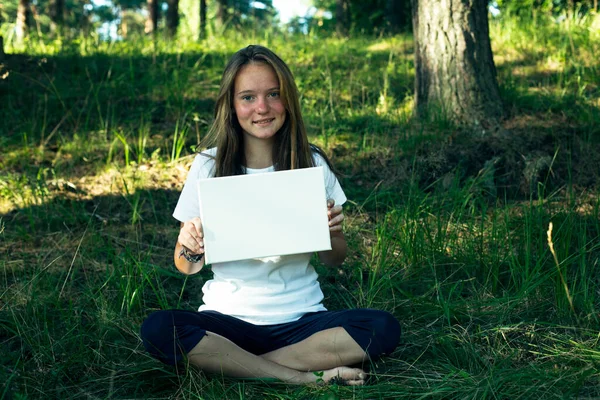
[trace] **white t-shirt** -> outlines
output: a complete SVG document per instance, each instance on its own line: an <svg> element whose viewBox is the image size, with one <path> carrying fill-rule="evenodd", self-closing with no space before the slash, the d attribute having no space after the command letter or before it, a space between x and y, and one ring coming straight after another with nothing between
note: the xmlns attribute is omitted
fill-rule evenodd
<svg viewBox="0 0 600 400"><path fill-rule="evenodd" d="M213 310L259 325L269 325L296 321L305 313L327 310L321 303L324 297L317 279L317 274L310 262L311 253L242 260L238 261L212 264L213 278L205 283L202 290L204 303L198 311ZM214 176L214 158L217 148L211 148L197 155L193 162L173 215L178 221L185 222L200 215L197 180ZM327 198L335 200L336 205L343 205L347 199L337 179L322 157L314 153L315 166L323 166ZM247 174L274 172L274 167L260 169L246 169Z"/></svg>

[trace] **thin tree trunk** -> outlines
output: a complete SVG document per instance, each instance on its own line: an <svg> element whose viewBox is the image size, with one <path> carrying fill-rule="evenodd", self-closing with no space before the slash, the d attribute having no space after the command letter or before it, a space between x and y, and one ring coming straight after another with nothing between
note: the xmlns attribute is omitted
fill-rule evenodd
<svg viewBox="0 0 600 400"><path fill-rule="evenodd" d="M147 0L148 16L145 25L145 32L148 34L153 34L155 35L157 31L159 10L158 5L158 0Z"/></svg>
<svg viewBox="0 0 600 400"><path fill-rule="evenodd" d="M219 28L223 28L225 25L227 21L228 17L228 1L226 0L217 0L217 6L216 23Z"/></svg>
<svg viewBox="0 0 600 400"><path fill-rule="evenodd" d="M121 9L120 12L121 17L120 20L120 35L125 39L128 37L128 33L129 29L128 19L126 17L125 10Z"/></svg>
<svg viewBox="0 0 600 400"><path fill-rule="evenodd" d="M387 0L385 10L387 15L385 16L388 27L387 27L390 32L394 33L399 31L400 22L400 18L399 5L397 1L393 0Z"/></svg>
<svg viewBox="0 0 600 400"><path fill-rule="evenodd" d="M173 37L176 35L179 22L179 13L178 8L179 4L179 0L167 0L168 6L166 17L167 30L169 37Z"/></svg>
<svg viewBox="0 0 600 400"><path fill-rule="evenodd" d="M336 0L336 32L341 36L347 36L349 29L349 22L350 18L348 10L348 4L346 0Z"/></svg>
<svg viewBox="0 0 600 400"><path fill-rule="evenodd" d="M30 16L30 4L29 0L19 0L19 3L17 11L17 17L15 31L15 35L17 43L22 43L27 33L29 24Z"/></svg>
<svg viewBox="0 0 600 400"><path fill-rule="evenodd" d="M4 49L3 38L1 34L0 37L0 62L4 60L5 56ZM2 15L0 12L0 26L2 23Z"/></svg>
<svg viewBox="0 0 600 400"><path fill-rule="evenodd" d="M51 17L53 30L59 31L59 34L62 34L62 30L64 23L64 12L65 0L54 0L51 5L50 15Z"/></svg>
<svg viewBox="0 0 600 400"><path fill-rule="evenodd" d="M199 38L206 38L206 0L200 0L200 15Z"/></svg>
<svg viewBox="0 0 600 400"><path fill-rule="evenodd" d="M496 127L502 115L502 107L489 36L487 0L411 0L412 4L416 75L415 82L415 114L422 116L437 113L460 124L475 126L481 126L485 130L492 126Z"/></svg>

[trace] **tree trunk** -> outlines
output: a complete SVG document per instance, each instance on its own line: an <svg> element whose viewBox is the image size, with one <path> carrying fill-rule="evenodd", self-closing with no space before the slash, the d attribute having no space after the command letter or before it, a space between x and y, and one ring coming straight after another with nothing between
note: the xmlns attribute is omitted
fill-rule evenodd
<svg viewBox="0 0 600 400"><path fill-rule="evenodd" d="M30 4L29 0L19 0L19 3L17 11L17 18L15 30L15 35L17 43L22 43L26 34L27 34L29 24L30 16Z"/></svg>
<svg viewBox="0 0 600 400"><path fill-rule="evenodd" d="M217 0L217 4L216 23L219 28L223 28L225 25L227 21L228 17L228 1L226 0Z"/></svg>
<svg viewBox="0 0 600 400"><path fill-rule="evenodd" d="M158 0L147 0L148 16L145 25L145 32L148 34L156 34L157 30L159 9L158 6Z"/></svg>
<svg viewBox="0 0 600 400"><path fill-rule="evenodd" d="M199 38L206 38L206 0L200 0L200 17L199 24L200 22L199 31Z"/></svg>
<svg viewBox="0 0 600 400"><path fill-rule="evenodd" d="M336 31L338 35L343 36L347 36L349 31L349 25L350 19L347 0L336 0Z"/></svg>
<svg viewBox="0 0 600 400"><path fill-rule="evenodd" d="M487 0L411 0L412 4L413 28L415 44L415 110L417 115L422 116L437 113L461 125L480 126L485 130L493 126L496 127L502 115L502 107L491 48L489 34L487 7Z"/></svg>
<svg viewBox="0 0 600 400"><path fill-rule="evenodd" d="M120 19L120 35L124 38L122 39L127 39L128 36L129 26L128 20L126 16L125 12L122 8L120 11L121 18Z"/></svg>
<svg viewBox="0 0 600 400"><path fill-rule="evenodd" d="M4 49L3 38L1 34L0 36L0 62L2 62L3 61L5 57ZM0 12L0 27L2 23L2 15Z"/></svg>
<svg viewBox="0 0 600 400"><path fill-rule="evenodd" d="M166 22L168 35L172 38L176 35L179 21L179 13L178 8L179 4L179 0L167 0L168 7L166 17Z"/></svg>
<svg viewBox="0 0 600 400"><path fill-rule="evenodd" d="M387 29L392 33L397 33L407 29L411 22L410 17L410 8L403 2L395 0L387 0L385 6L385 18L387 25Z"/></svg>
<svg viewBox="0 0 600 400"><path fill-rule="evenodd" d="M62 30L64 21L64 12L65 0L54 0L51 4L50 15L52 22L52 29L62 34Z"/></svg>

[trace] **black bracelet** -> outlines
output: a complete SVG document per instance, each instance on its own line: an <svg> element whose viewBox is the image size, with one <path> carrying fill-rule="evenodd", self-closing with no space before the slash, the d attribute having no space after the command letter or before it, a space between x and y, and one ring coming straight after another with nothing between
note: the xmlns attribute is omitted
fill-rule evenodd
<svg viewBox="0 0 600 400"><path fill-rule="evenodd" d="M200 262L203 258L204 257L204 253L196 254L193 255L189 253L188 249L182 245L182 249L179 254L179 258L183 256L188 262L192 263L196 263Z"/></svg>

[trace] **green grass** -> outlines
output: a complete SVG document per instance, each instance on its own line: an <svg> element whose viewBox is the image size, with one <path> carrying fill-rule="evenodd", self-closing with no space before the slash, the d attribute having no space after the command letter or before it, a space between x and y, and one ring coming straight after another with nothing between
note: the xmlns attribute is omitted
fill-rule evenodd
<svg viewBox="0 0 600 400"><path fill-rule="evenodd" d="M0 383L0 397L17 399L138 398L226 399L369 399L432 398L447 399L596 398L600 396L598 334L600 303L600 200L598 189L600 93L598 18L559 24L543 21L528 25L513 20L492 22L491 30L509 137L476 137L444 120L416 121L410 116L414 73L411 36L342 39L261 35L251 40L271 46L288 62L296 76L311 140L323 146L343 174L342 184L351 200L346 209L350 254L343 268L329 269L317 264L328 308L375 307L393 312L403 324L403 342L394 354L371 365L372 383L365 387L295 387L206 376L194 369L165 367L145 354L137 333L144 317L153 310L172 307L194 309L199 304L203 282L210 277L210 269L186 278L172 267L172 249L178 226L170 216L189 165L193 147L207 130L222 68L232 52L248 43L237 37L174 46L164 42L93 43L85 40L68 43L30 43L26 53L13 56L2 66L0 85L0 172ZM551 222L556 261L548 244L548 227Z"/></svg>

